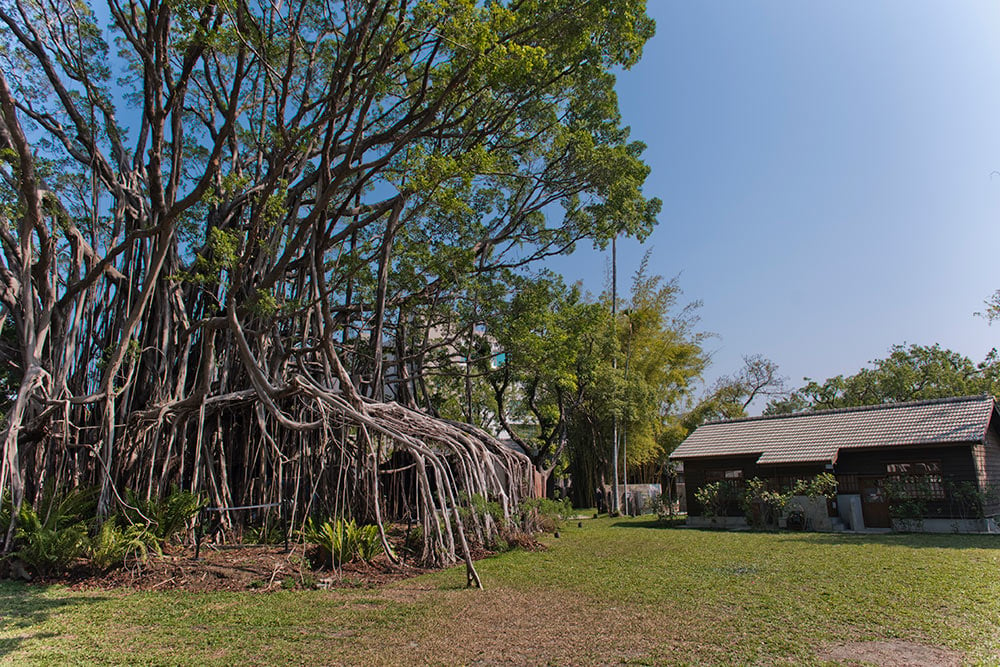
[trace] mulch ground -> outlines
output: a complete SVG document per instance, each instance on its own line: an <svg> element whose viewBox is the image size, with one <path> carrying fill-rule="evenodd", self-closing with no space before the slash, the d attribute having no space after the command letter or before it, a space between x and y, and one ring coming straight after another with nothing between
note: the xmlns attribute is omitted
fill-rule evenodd
<svg viewBox="0 0 1000 667"><path fill-rule="evenodd" d="M224 546L203 546L197 561L192 548L177 548L161 556L154 556L141 566L115 569L107 572L96 572L82 564L57 577L36 578L34 582L42 584L63 584L75 590L109 589L156 590L183 590L197 592L224 591L266 591L283 589L375 587L424 573L426 569L410 565L393 565L382 555L370 563L346 563L337 571L326 568L313 569L302 545L293 545L287 553L282 546L258 545L228 545Z"/></svg>
<svg viewBox="0 0 1000 667"><path fill-rule="evenodd" d="M161 556L151 556L143 565L115 569L105 572L96 571L83 561L58 576L36 577L32 580L38 584L62 584L74 590L125 589L148 591L159 590L181 590L197 592L224 591L267 591L291 589L380 587L389 583L417 576L431 570L408 560L401 565L391 563L385 555L378 556L371 563L357 562L346 563L336 570L319 565L318 548L291 543L287 552L283 545L202 545L198 559L192 547L172 547ZM476 560L493 555L492 551L473 547L472 556ZM518 545L541 548L535 541L533 545Z"/></svg>

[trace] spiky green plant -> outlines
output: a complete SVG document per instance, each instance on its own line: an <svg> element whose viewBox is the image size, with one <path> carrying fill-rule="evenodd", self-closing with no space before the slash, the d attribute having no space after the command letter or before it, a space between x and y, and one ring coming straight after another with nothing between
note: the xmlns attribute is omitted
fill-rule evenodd
<svg viewBox="0 0 1000 667"><path fill-rule="evenodd" d="M90 560L98 568L104 570L131 563L142 565L146 563L151 552L158 555L162 554L158 538L143 525L135 524L123 528L114 521L106 521L95 536L91 540L89 547Z"/></svg>

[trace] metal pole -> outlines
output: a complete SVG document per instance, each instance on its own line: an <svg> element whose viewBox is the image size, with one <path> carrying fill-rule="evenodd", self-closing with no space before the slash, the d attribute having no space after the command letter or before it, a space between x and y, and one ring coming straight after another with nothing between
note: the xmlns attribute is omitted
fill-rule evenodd
<svg viewBox="0 0 1000 667"><path fill-rule="evenodd" d="M623 471L625 491L625 513L628 514L628 482L627 459L627 420L623 425ZM629 326L629 332L627 340L626 361L624 379L627 390L627 385L629 373L630 351L632 333L631 314L628 308L625 312Z"/></svg>
<svg viewBox="0 0 1000 667"><path fill-rule="evenodd" d="M621 510L618 468L619 454L617 405L613 415L613 460L614 464L613 485L613 502L610 506L612 514L620 514ZM615 341L615 347L613 351L612 363L613 369L617 371L617 289L616 234L612 240L612 323Z"/></svg>

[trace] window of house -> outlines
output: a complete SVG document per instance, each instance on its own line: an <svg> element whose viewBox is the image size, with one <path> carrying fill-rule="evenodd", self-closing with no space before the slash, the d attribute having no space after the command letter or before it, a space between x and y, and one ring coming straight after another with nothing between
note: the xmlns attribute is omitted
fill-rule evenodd
<svg viewBox="0 0 1000 667"><path fill-rule="evenodd" d="M741 469L729 470L715 469L706 471L706 482L725 481L739 483L743 481L743 472Z"/></svg>
<svg viewBox="0 0 1000 667"><path fill-rule="evenodd" d="M945 491L939 461L921 461L919 462L911 462L889 463L886 467L887 477L886 481L896 486L897 492L906 497L915 498L925 498L937 500L945 499Z"/></svg>

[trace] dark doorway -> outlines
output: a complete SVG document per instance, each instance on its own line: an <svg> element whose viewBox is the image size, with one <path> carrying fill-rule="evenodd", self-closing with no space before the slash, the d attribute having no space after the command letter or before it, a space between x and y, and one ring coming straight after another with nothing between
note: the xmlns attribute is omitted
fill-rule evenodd
<svg viewBox="0 0 1000 667"><path fill-rule="evenodd" d="M861 489L862 510L865 527L872 528L891 528L891 522L888 503L881 482L882 478L870 477L866 478L862 477L859 481Z"/></svg>

